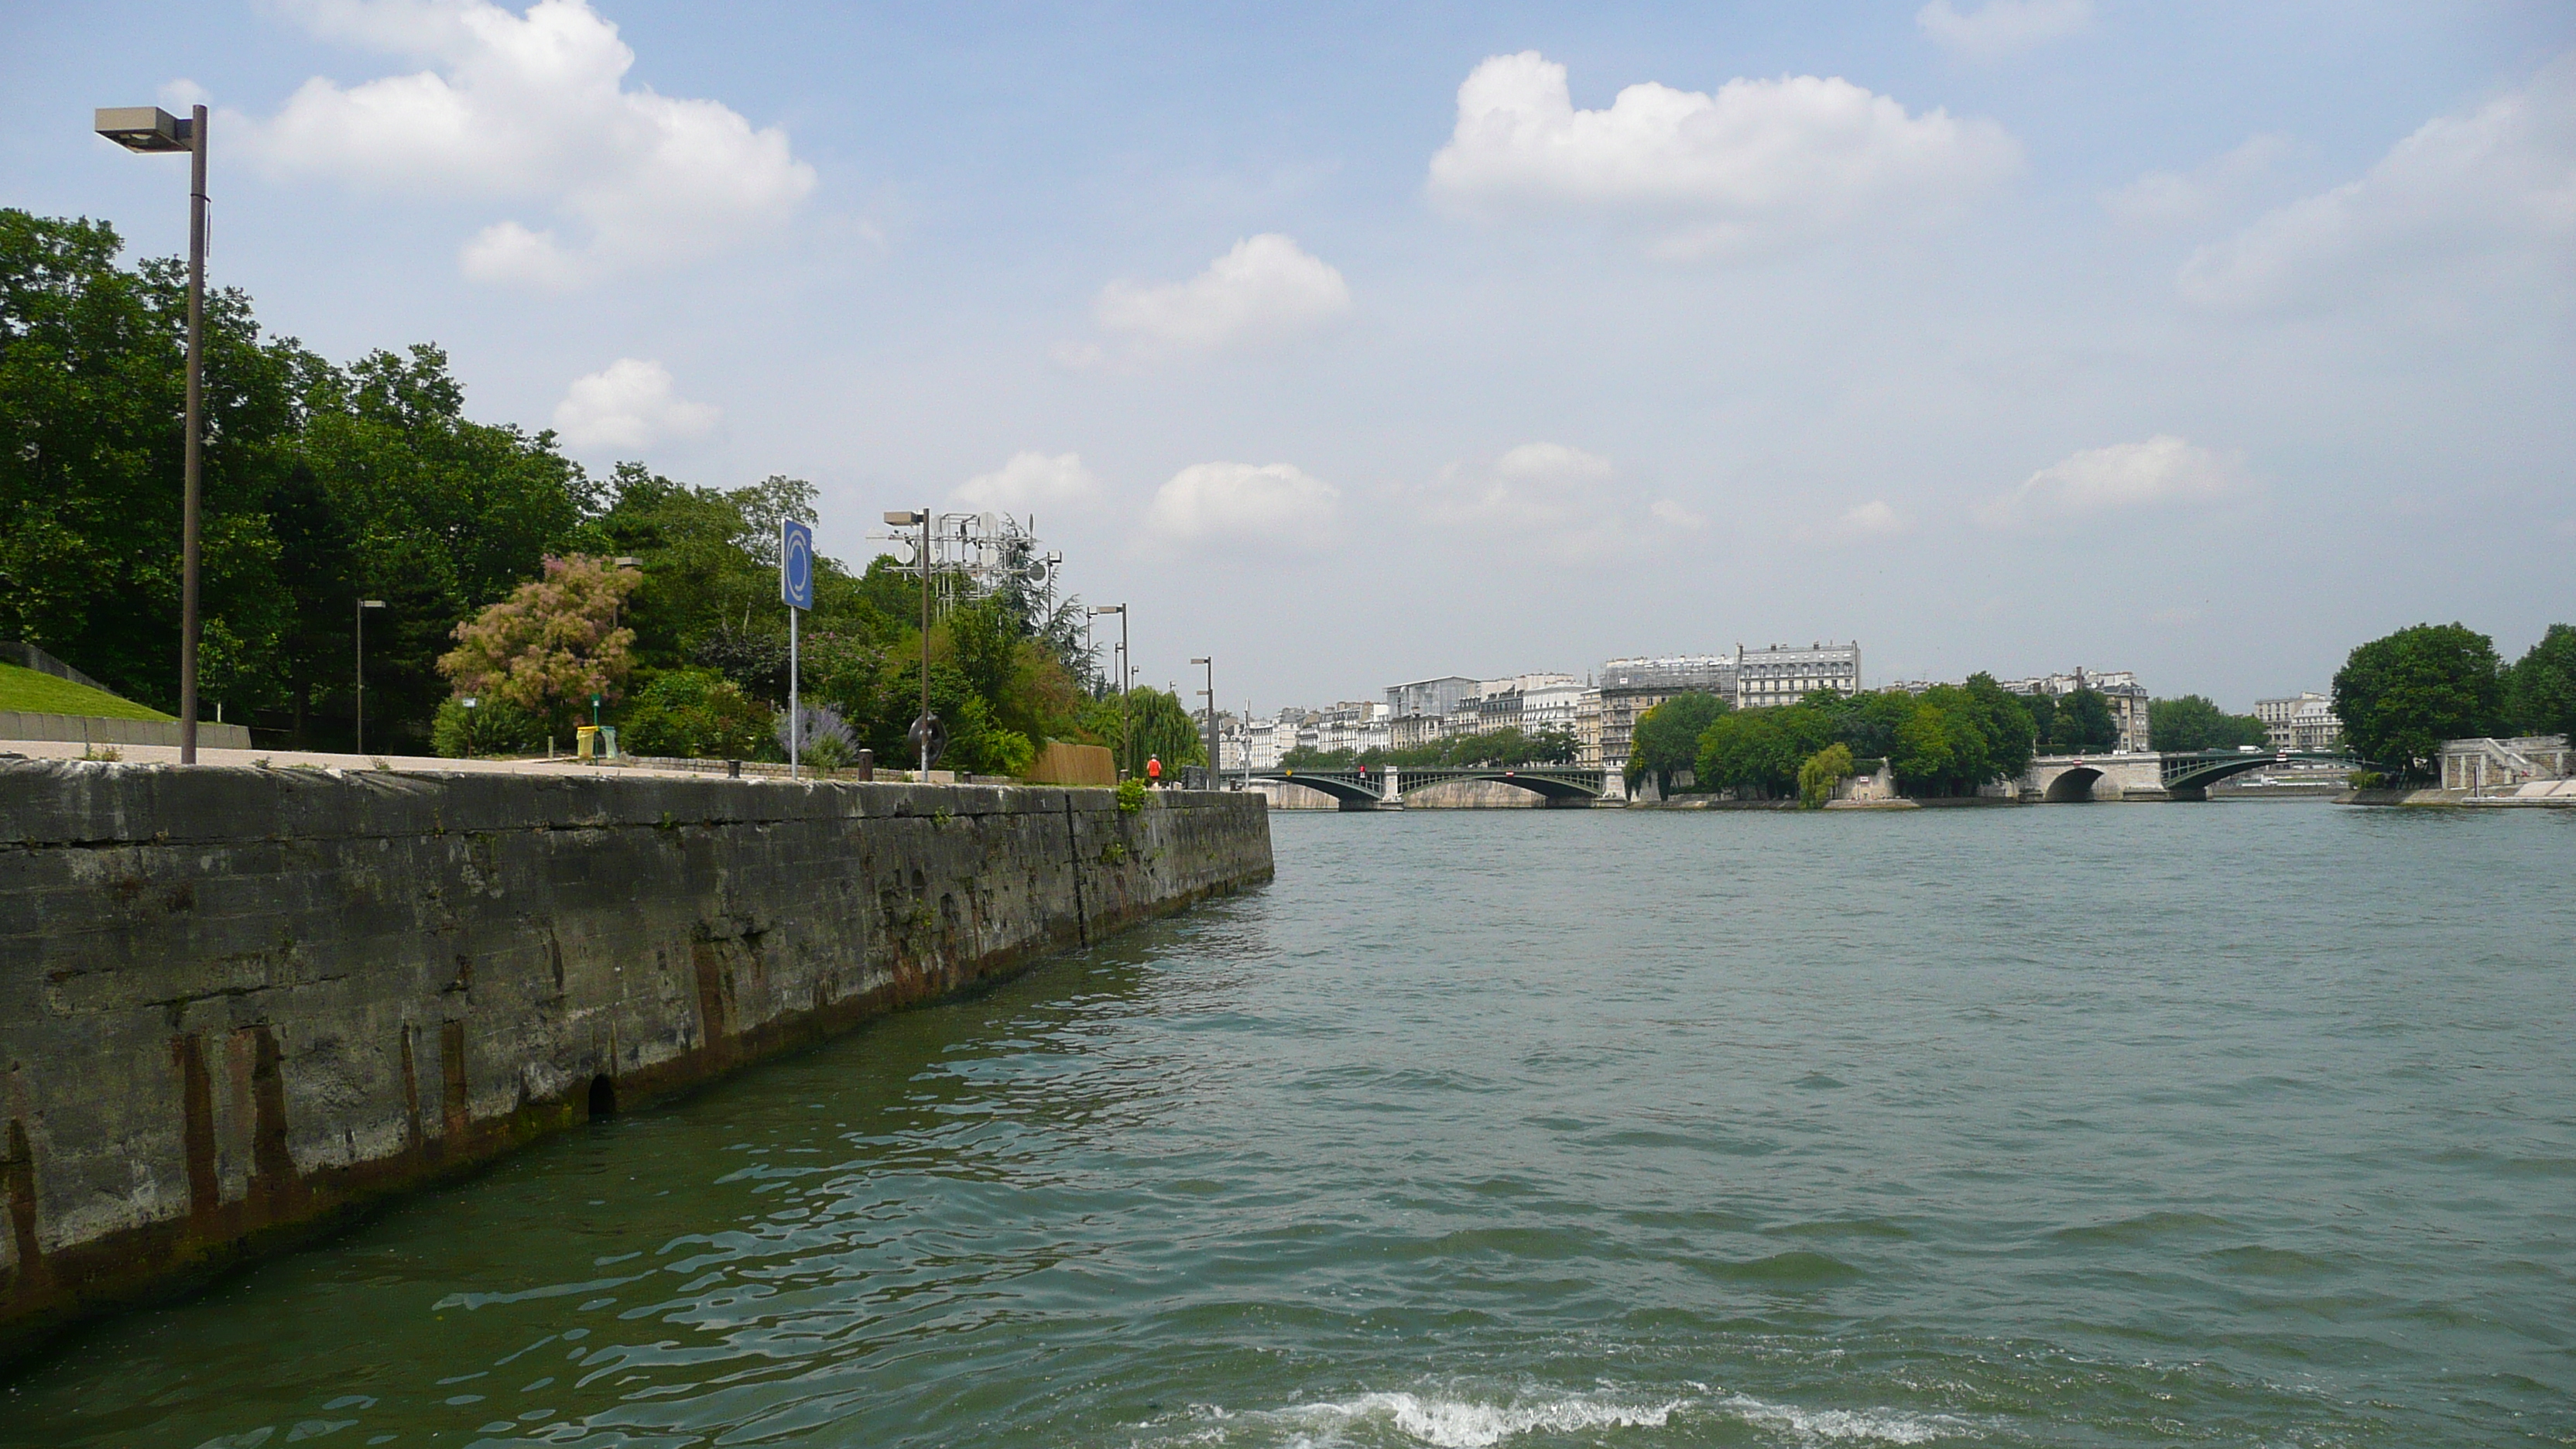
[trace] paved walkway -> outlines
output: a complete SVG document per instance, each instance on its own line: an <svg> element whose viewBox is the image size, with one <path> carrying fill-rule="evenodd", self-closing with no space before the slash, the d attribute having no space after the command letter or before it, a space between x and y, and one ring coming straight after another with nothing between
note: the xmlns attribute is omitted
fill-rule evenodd
<svg viewBox="0 0 2576 1449"><path fill-rule="evenodd" d="M199 748L199 764L228 766L307 767L346 771L455 772L522 774L558 774L610 772L669 778L728 778L720 761L705 762L694 768L664 762L646 763L631 760L591 763L568 757L541 759L454 759L439 757L364 755L286 750ZM36 759L83 759L85 747L100 755L112 748L124 763L177 764L180 752L177 746L133 745L86 747L78 742L0 740L0 758L13 754ZM740 778L744 782L786 781L786 766L747 762ZM909 780L913 772L880 768L874 777L880 782ZM929 776L931 783L955 783L953 772L933 770ZM804 778L817 778L808 770Z"/></svg>

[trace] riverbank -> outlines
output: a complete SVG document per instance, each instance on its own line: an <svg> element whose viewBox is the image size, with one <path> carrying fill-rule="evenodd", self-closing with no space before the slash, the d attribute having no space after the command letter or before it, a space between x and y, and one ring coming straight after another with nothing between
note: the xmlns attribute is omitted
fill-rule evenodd
<svg viewBox="0 0 2576 1449"><path fill-rule="evenodd" d="M1221 893L1270 879L1268 815L1252 796L1158 791L1130 812L1107 790L721 780L598 770L558 773L179 767L0 759L0 1175L11 1227L0 1241L0 1358L70 1324L314 1235L388 1195L470 1168L542 1135L682 1089Z"/></svg>
<svg viewBox="0 0 2576 1449"><path fill-rule="evenodd" d="M2525 785L2510 793L2480 793L2460 790L2424 789L2379 789L2350 791L2336 798L2339 804L2425 808L2504 809L2530 808L2545 809L2576 809L2576 781L2543 781Z"/></svg>

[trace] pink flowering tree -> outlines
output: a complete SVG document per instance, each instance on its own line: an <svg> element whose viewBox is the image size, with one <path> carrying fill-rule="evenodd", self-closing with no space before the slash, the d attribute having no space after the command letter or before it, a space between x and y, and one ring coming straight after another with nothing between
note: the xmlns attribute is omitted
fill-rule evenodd
<svg viewBox="0 0 2576 1449"><path fill-rule="evenodd" d="M617 626L622 601L641 583L641 574L614 568L605 558L577 556L545 559L542 578L519 586L507 600L491 605L453 631L459 647L439 659L438 666L460 695L479 695L502 701L559 727L581 721L594 693L613 699L633 667L633 630Z"/></svg>

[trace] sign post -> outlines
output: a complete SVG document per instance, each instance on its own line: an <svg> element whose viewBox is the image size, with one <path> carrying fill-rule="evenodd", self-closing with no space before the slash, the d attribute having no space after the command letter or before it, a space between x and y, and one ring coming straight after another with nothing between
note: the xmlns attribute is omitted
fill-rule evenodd
<svg viewBox="0 0 2576 1449"><path fill-rule="evenodd" d="M790 519L781 520L781 599L788 609L790 630L789 727L788 745L792 779L798 778L801 737L801 715L799 704L798 614L812 607L812 557L810 524Z"/></svg>

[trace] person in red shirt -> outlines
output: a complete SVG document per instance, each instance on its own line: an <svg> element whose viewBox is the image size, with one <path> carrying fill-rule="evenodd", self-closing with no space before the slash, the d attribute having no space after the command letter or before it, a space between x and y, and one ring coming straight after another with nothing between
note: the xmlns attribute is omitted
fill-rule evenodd
<svg viewBox="0 0 2576 1449"><path fill-rule="evenodd" d="M1162 775L1162 767L1158 757L1149 756L1146 768L1146 772L1149 780L1153 786L1159 788Z"/></svg>

